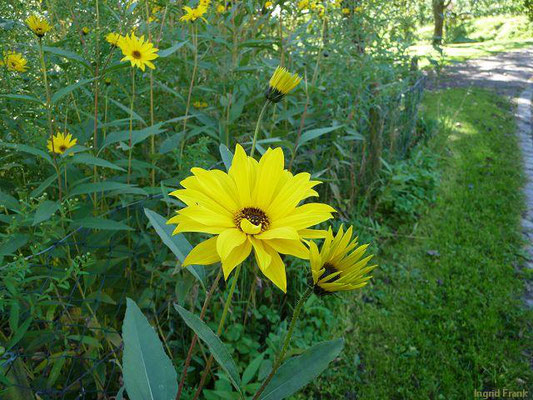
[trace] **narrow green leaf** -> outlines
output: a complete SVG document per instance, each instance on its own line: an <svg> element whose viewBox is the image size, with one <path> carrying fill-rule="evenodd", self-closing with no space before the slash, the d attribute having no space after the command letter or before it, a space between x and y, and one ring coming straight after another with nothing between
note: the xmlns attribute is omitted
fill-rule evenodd
<svg viewBox="0 0 533 400"><path fill-rule="evenodd" d="M157 53L161 59L169 56L182 47L186 42L180 42L173 44L171 47L161 50Z"/></svg>
<svg viewBox="0 0 533 400"><path fill-rule="evenodd" d="M52 159L48 154L43 151L39 149L34 148L30 146L22 144L4 143L0 143L0 145L9 148L13 149L17 151L23 152L34 155L38 156L44 159L52 165L54 165Z"/></svg>
<svg viewBox="0 0 533 400"><path fill-rule="evenodd" d="M239 375L237 366L231 355L218 336L199 318L182 307L175 303L174 306L184 321L208 347L212 355L226 373L234 387L240 392L241 381Z"/></svg>
<svg viewBox="0 0 533 400"><path fill-rule="evenodd" d="M84 228L96 229L109 230L132 230L134 229L122 222L102 218L94 217L89 217L74 221L73 224L75 226L80 226Z"/></svg>
<svg viewBox="0 0 533 400"><path fill-rule="evenodd" d="M7 351L11 350L24 336L29 328L30 325L32 321L32 317L30 315L25 321L18 329L8 343L6 347Z"/></svg>
<svg viewBox="0 0 533 400"><path fill-rule="evenodd" d="M10 195L1 191L0 192L0 206L3 206L9 209L16 211L20 209L19 201L17 199Z"/></svg>
<svg viewBox="0 0 533 400"><path fill-rule="evenodd" d="M133 194L148 195L144 190L133 185L118 182L108 181L103 181L105 182L87 183L78 185L71 190L69 194L69 197L78 195L96 193L100 193L108 191L119 191L123 194L128 193Z"/></svg>
<svg viewBox="0 0 533 400"><path fill-rule="evenodd" d="M51 99L51 103L54 104L73 91L90 82L94 80L96 78L90 78L88 79L84 79L77 82L68 86L62 88L53 94Z"/></svg>
<svg viewBox="0 0 533 400"><path fill-rule="evenodd" d="M233 157L233 153L223 144L219 144L219 151L223 162L227 171L230 169Z"/></svg>
<svg viewBox="0 0 533 400"><path fill-rule="evenodd" d="M14 234L10 235L4 243L0 245L0 256L8 255L14 253L28 242L29 236L25 234Z"/></svg>
<svg viewBox="0 0 533 400"><path fill-rule="evenodd" d="M157 124L140 130L132 130L131 135L132 143L132 147L148 138L149 136L156 135L165 131L166 130L161 128L162 122ZM129 144L130 133L127 129L123 131L113 132L107 135L106 139L101 147L100 151L111 144L119 142L124 142L129 149L128 143Z"/></svg>
<svg viewBox="0 0 533 400"><path fill-rule="evenodd" d="M162 344L155 331L134 301L127 297L127 307L122 329L124 345L123 358L123 374L125 387L130 400L175 400L177 393L177 375L170 359L165 353Z"/></svg>
<svg viewBox="0 0 533 400"><path fill-rule="evenodd" d="M274 376L261 395L259 400L281 400L290 396L305 386L319 375L323 371L328 367L329 363L335 359L342 350L344 342L342 338L334 340L320 343L310 348L300 355L292 358L285 362L277 371Z"/></svg>
<svg viewBox="0 0 533 400"><path fill-rule="evenodd" d="M126 171L124 169L108 161L85 153L83 153L74 155L71 159L71 162L80 164L98 166L122 171Z"/></svg>
<svg viewBox="0 0 533 400"><path fill-rule="evenodd" d="M36 197L38 196L48 188L57 178L57 174L55 173L49 177L42 182L38 187L31 192L30 196L32 197Z"/></svg>
<svg viewBox="0 0 533 400"><path fill-rule="evenodd" d="M55 47L43 46L43 51L46 52L60 56L66 58L70 60L76 61L82 64L90 70L90 66L88 62L82 57L74 52Z"/></svg>
<svg viewBox="0 0 533 400"><path fill-rule="evenodd" d="M108 100L124 111L130 116L130 115L135 119L142 122L145 126L147 125L145 120L138 114L134 111L131 110L130 107L127 107L115 100L111 98Z"/></svg>
<svg viewBox="0 0 533 400"><path fill-rule="evenodd" d="M309 141L317 138L327 133L331 132L340 128L344 126L343 125L339 125L337 126L324 128L320 128L306 131L302 134L298 143L298 147L302 146L304 144Z"/></svg>
<svg viewBox="0 0 533 400"><path fill-rule="evenodd" d="M243 373L242 380L242 385L245 386L251 381L258 371L264 359L264 353L262 353L252 361L247 367Z"/></svg>
<svg viewBox="0 0 533 400"><path fill-rule="evenodd" d="M43 102L39 99L35 97L27 95L15 94L2 94L4 95L0 95L0 97L5 98L17 100L22 100L36 102L40 103Z"/></svg>
<svg viewBox="0 0 533 400"><path fill-rule="evenodd" d="M49 219L59 208L59 203L54 201L46 200L40 204L36 211L33 222L34 226L40 223Z"/></svg>
<svg viewBox="0 0 533 400"><path fill-rule="evenodd" d="M190 244L182 234L172 235L173 231L175 227L171 225L167 225L165 218L152 210L144 208L145 213L156 232L164 243L172 252L176 256L180 262L183 262L185 258L192 248ZM192 265L187 267L187 269L201 284L205 290L206 273L204 267L199 265Z"/></svg>

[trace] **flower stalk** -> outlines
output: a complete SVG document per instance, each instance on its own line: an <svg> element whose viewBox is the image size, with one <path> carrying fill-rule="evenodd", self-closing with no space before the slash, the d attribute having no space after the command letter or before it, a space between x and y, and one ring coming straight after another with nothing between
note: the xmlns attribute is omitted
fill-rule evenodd
<svg viewBox="0 0 533 400"><path fill-rule="evenodd" d="M217 332L217 336L220 336L222 332L232 299L240 273L241 265L236 267L235 275L225 302L223 311L218 327ZM199 386L192 400L197 400L203 389L208 374L209 374L213 360L213 356L211 355L208 360L202 374Z"/></svg>
<svg viewBox="0 0 533 400"><path fill-rule="evenodd" d="M250 152L250 156L253 157L254 154L257 141L258 134L260 127L262 119L267 108L270 103L270 100L267 100L263 106L260 112L256 125L253 138L252 145Z"/></svg>
<svg viewBox="0 0 533 400"><path fill-rule="evenodd" d="M263 383L254 396L252 400L257 400L266 387L270 382L281 365L281 364L288 349L293 332L304 304L313 292L313 287L308 287L297 303L291 321L289 328L284 340L283 346L275 361L271 371Z"/></svg>

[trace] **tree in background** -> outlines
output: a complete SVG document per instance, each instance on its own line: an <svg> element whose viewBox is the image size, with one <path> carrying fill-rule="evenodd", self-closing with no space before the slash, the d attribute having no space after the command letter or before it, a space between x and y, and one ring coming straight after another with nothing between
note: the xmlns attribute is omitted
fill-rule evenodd
<svg viewBox="0 0 533 400"><path fill-rule="evenodd" d="M529 19L533 22L533 0L524 0L524 10Z"/></svg>
<svg viewBox="0 0 533 400"><path fill-rule="evenodd" d="M432 5L434 20L434 27L433 42L432 42L434 46L440 45L442 44L443 36L444 24L445 12L446 8L451 4L451 0L446 1L444 0L432 0Z"/></svg>

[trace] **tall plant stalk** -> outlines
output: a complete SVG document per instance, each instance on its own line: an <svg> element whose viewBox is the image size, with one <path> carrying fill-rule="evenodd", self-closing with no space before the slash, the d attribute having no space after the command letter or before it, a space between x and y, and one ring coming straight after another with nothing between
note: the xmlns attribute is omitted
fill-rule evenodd
<svg viewBox="0 0 533 400"><path fill-rule="evenodd" d="M230 290L227 297L225 302L223 312L218 326L217 333L219 337L222 332L232 299L240 273L241 269L241 264L236 269L235 273ZM193 400L197 400L203 389L208 374L209 374L213 360L213 356L210 355L202 374L198 389L195 393Z"/></svg>
<svg viewBox="0 0 533 400"><path fill-rule="evenodd" d="M252 142L252 146L250 152L250 156L253 157L255 150L257 141L258 133L259 132L261 123L265 112L270 102L268 99L263 106L258 117L258 118L254 132L254 134Z"/></svg>
<svg viewBox="0 0 533 400"><path fill-rule="evenodd" d="M288 349L293 332L304 304L313 292L313 288L309 287L304 293L301 297L296 305L287 334L286 334L282 348L275 361L271 371L263 383L254 396L252 400L257 400L266 387L270 382L281 365L281 364Z"/></svg>
<svg viewBox="0 0 533 400"><path fill-rule="evenodd" d="M188 114L190 109L191 98L196 76L198 64L198 37L197 25L193 23L193 35L192 35L194 51L194 62L192 74L190 83L189 88L183 125L181 146L180 151L180 157L183 157L183 153L185 144L185 137L188 118Z"/></svg>
<svg viewBox="0 0 533 400"><path fill-rule="evenodd" d="M57 175L58 183L58 193L59 201L62 202L62 182L60 170L58 165L56 152L53 139L54 133L52 114L51 93L48 81L46 66L42 44L42 38L39 38L39 52L44 83L46 96L46 104L47 114L49 129L49 134L52 148L52 152L53 162Z"/></svg>
<svg viewBox="0 0 533 400"><path fill-rule="evenodd" d="M129 140L128 144L129 144L128 160L127 181L128 185L130 183L131 175L132 148L132 141L133 119L133 113L135 97L135 70L133 67L131 70L131 96L130 109L129 132Z"/></svg>

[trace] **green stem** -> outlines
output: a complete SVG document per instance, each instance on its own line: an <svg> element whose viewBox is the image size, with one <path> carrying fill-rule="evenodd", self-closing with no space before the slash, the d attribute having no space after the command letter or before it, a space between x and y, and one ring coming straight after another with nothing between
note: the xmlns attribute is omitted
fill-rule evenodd
<svg viewBox="0 0 533 400"><path fill-rule="evenodd" d="M129 134L129 147L128 160L127 183L130 183L131 168L132 154L132 141L133 119L133 114L135 95L135 71L132 67L131 76L132 84L132 88L130 108Z"/></svg>
<svg viewBox="0 0 533 400"><path fill-rule="evenodd" d="M236 271L228 295L226 299L222 315L219 324L217 331L217 336L219 336L222 332L224 325L229 309L236 286L241 268L240 264L236 269ZM208 360L206 366L203 371L198 389L195 393L193 400L197 400L202 391L208 374L209 374L213 360L213 356L211 355Z"/></svg>
<svg viewBox="0 0 533 400"><path fill-rule="evenodd" d="M284 343L282 348L276 359L272 369L270 373L254 396L252 400L257 400L266 387L272 379L275 374L280 366L288 349L293 332L300 313L305 303L312 293L314 288L309 287L304 293L299 300L295 308L288 331L285 337Z"/></svg>
<svg viewBox="0 0 533 400"><path fill-rule="evenodd" d="M54 134L52 118L51 101L51 95L49 86L43 49L42 46L42 38L39 38L39 51L45 89L46 97L46 105L49 128L49 134L52 147L53 164L56 170L57 175L58 179L58 193L59 201L62 202L62 191L61 174L58 166L54 144L53 138Z"/></svg>
<svg viewBox="0 0 533 400"><path fill-rule="evenodd" d="M193 68L188 94L184 120L183 125L183 135L181 143L180 154L180 158L182 158L185 145L185 136L188 118L190 107L191 99L198 66L198 47L197 28L196 24L193 24L193 35L192 35L194 51L194 63Z"/></svg>
<svg viewBox="0 0 533 400"><path fill-rule="evenodd" d="M263 116L270 102L268 99L263 106L263 107L260 112L256 125L253 138L252 145L250 152L250 157L253 157L255 150L258 134Z"/></svg>

